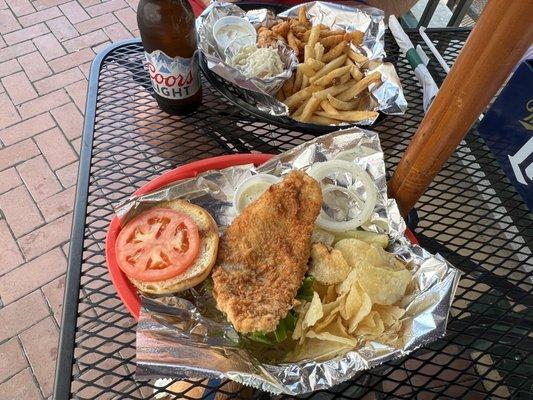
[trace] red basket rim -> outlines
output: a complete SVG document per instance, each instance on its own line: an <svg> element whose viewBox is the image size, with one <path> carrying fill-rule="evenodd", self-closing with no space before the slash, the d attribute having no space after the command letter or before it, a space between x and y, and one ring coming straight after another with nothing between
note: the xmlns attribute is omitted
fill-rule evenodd
<svg viewBox="0 0 533 400"><path fill-rule="evenodd" d="M265 162L273 156L272 154L251 153L247 154L236 154L213 157L189 163L167 172L155 178L144 185L134 192L135 195L142 195L161 188L176 181L193 177L201 173L209 170L226 168L232 166L247 164L259 165ZM114 215L109 226L105 242L105 254L108 268L111 280L120 298L126 307L135 319L139 319L140 309L140 298L135 287L128 279L119 267L116 259L115 244L120 228L120 220ZM411 231L408 228L405 233L411 242L417 244L417 240Z"/></svg>

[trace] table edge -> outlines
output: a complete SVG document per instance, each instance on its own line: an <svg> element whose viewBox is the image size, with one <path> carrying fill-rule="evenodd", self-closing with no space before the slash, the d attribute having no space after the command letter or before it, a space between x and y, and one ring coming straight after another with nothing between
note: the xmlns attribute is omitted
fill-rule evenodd
<svg viewBox="0 0 533 400"><path fill-rule="evenodd" d="M88 83L83 132L78 171L74 211L72 220L68 260L59 339L53 391L53 399L60 400L69 399L71 390L73 361L76 325L78 310L82 259L84 239L90 170L99 80L99 75L102 63L109 53L121 46L140 42L140 39L136 38L116 42L97 54L91 64Z"/></svg>

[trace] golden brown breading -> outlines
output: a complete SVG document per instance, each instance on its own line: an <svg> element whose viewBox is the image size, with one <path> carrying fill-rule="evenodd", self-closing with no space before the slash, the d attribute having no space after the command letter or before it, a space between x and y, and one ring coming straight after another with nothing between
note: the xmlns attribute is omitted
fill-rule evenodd
<svg viewBox="0 0 533 400"><path fill-rule="evenodd" d="M310 253L311 239L314 223L322 206L322 196L319 184L305 173L293 170L282 182L273 186L242 212L225 231L220 242L217 262L212 274L214 285L213 293L219 309L224 312L237 331L247 333L259 331L268 332L275 330L279 322L295 304L295 296L304 278Z"/></svg>

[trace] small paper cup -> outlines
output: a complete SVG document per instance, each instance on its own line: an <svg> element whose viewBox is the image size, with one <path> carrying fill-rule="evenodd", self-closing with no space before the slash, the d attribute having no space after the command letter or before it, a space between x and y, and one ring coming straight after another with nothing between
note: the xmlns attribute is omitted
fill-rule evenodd
<svg viewBox="0 0 533 400"><path fill-rule="evenodd" d="M221 55L224 55L226 48L235 40L242 37L246 37L250 42L245 44L254 44L257 39L257 34L255 29L251 23L246 19L241 17L233 16L227 16L222 18L215 22L213 26L213 36L216 42L218 50ZM235 26L242 27L248 32L237 37L231 39L224 36L220 34L220 30L224 27L234 25Z"/></svg>

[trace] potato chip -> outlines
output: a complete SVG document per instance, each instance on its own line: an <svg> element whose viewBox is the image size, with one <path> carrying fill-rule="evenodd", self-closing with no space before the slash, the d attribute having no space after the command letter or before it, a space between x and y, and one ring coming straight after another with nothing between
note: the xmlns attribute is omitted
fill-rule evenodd
<svg viewBox="0 0 533 400"><path fill-rule="evenodd" d="M349 333L354 333L358 327L359 323L370 313L372 305L370 298L363 290L361 297L362 298L361 305L357 312L348 322L348 329Z"/></svg>
<svg viewBox="0 0 533 400"><path fill-rule="evenodd" d="M374 265L382 265L384 261L382 253L379 249L361 240L349 238L351 239L342 239L335 244L334 249L339 250L342 254L348 265L352 268L354 268L358 262L362 260Z"/></svg>
<svg viewBox="0 0 533 400"><path fill-rule="evenodd" d="M328 314L326 314L327 316L322 320L318 322L313 326L312 330L316 332L320 332L327 328L330 324L330 323L336 319L340 310L340 305L338 305L336 309L334 309L332 313Z"/></svg>
<svg viewBox="0 0 533 400"><path fill-rule="evenodd" d="M340 316L335 321L328 325L326 329L321 332L316 332L312 329L306 333L306 337L319 339L325 341L329 341L336 342L344 344L353 348L358 344L358 340L350 336L347 332L343 325Z"/></svg>
<svg viewBox="0 0 533 400"><path fill-rule="evenodd" d="M381 335L372 339L380 342L380 343L388 345L396 348L400 348L404 346L403 341L403 336L401 332L402 325L400 321L398 323L391 327L386 328L385 332Z"/></svg>
<svg viewBox="0 0 533 400"><path fill-rule="evenodd" d="M335 284L343 281L348 275L351 269L348 265L341 252L333 249L331 251L328 247L321 243L314 243L312 247L309 273L314 276L317 281L324 284Z"/></svg>
<svg viewBox="0 0 533 400"><path fill-rule="evenodd" d="M371 245L356 239L344 239L335 244L335 249L340 251L350 267L357 271L352 273L356 276L348 276L347 279L357 279L364 290L370 297L373 303L388 305L394 304L404 296L406 289L412 278L410 273L400 261L396 259L394 255L386 252L380 247ZM340 293L345 292L348 288L345 280L338 291Z"/></svg>
<svg viewBox="0 0 533 400"><path fill-rule="evenodd" d="M347 319L348 332L353 333L356 329L359 323L371 312L372 304L369 296L366 294L357 281L352 284L350 291L346 297L344 313L341 310L341 314L346 321Z"/></svg>
<svg viewBox="0 0 533 400"><path fill-rule="evenodd" d="M338 241L335 245L334 248L340 250L347 263L353 268L352 264L358 259L364 259L373 265L384 266L394 270L405 270L406 268L405 264L397 259L395 255L384 250L382 245L374 241L370 243L362 239L343 239Z"/></svg>
<svg viewBox="0 0 533 400"><path fill-rule="evenodd" d="M372 309L377 312L378 312L385 326L386 327L390 327L398 323L398 321L402 318L405 313L405 310L399 307L392 305L381 305L375 304Z"/></svg>
<svg viewBox="0 0 533 400"><path fill-rule="evenodd" d="M324 303L326 302L325 299L327 295L328 289L330 286L322 284L316 281L316 278L313 283L313 290L318 293L319 296L323 304Z"/></svg>
<svg viewBox="0 0 533 400"><path fill-rule="evenodd" d="M340 304L342 299L342 296L340 296L335 299L335 300L328 303L324 303L322 307L323 307L323 312L324 316L326 316L333 313L339 312L340 308Z"/></svg>
<svg viewBox="0 0 533 400"><path fill-rule="evenodd" d="M302 338L304 335L303 322L306 314L310 306L310 302L308 302L303 305L296 306L295 309L298 315L298 319L292 334L292 338L295 340Z"/></svg>
<svg viewBox="0 0 533 400"><path fill-rule="evenodd" d="M346 295L342 297L340 313L343 319L347 320L351 318L357 311L361 304L361 297L357 289L358 285L357 281L355 281Z"/></svg>
<svg viewBox="0 0 533 400"><path fill-rule="evenodd" d="M388 235L365 231L359 230L355 230L353 231L349 231L337 233L335 235L335 243L343 239L353 238L364 242L368 244L376 244L384 249L388 246L389 242ZM344 159L342 154L340 154L336 157L339 159ZM333 105L338 108L334 103ZM332 96L328 96L328 98Z"/></svg>
<svg viewBox="0 0 533 400"><path fill-rule="evenodd" d="M362 326L361 330L358 330L357 334L365 334L366 338L369 339L379 341L380 343L389 345L397 348L403 346L402 342L403 338L402 327L402 321L399 320L399 315L403 315L404 310L398 307L392 306L382 306L374 305L372 312L379 314L379 317L383 323L384 327L384 331L382 333L378 333L380 326L376 326L368 331L368 326ZM387 322L395 321L389 326L383 319L383 317L388 318L392 318ZM375 314L373 322L379 325L379 321ZM389 317L387 317L387 312L389 312ZM386 310L386 312L382 311Z"/></svg>
<svg viewBox="0 0 533 400"><path fill-rule="evenodd" d="M309 359L319 361L332 359L337 356L346 353L352 347L338 342L330 341L324 341L317 339L311 339L307 338L305 342L296 346L294 350L287 355L286 361L291 362Z"/></svg>
<svg viewBox="0 0 533 400"><path fill-rule="evenodd" d="M336 318L340 311L341 307L342 297L338 297L333 301L329 303L323 304L323 319L319 321L313 326L313 330L317 332L321 331L325 328Z"/></svg>
<svg viewBox="0 0 533 400"><path fill-rule="evenodd" d="M358 281L362 287L369 296L373 303L384 305L390 305L395 303L402 299L406 291L407 286L413 277L408 270L396 271L383 267L374 266L366 262L362 261L357 264L356 269L357 269Z"/></svg>
<svg viewBox="0 0 533 400"><path fill-rule="evenodd" d="M292 333L292 339L296 340L300 339L303 335L303 331L302 326L303 322L303 318L298 318L294 329Z"/></svg>
<svg viewBox="0 0 533 400"><path fill-rule="evenodd" d="M356 269L352 269L344 281L337 285L336 290L339 295L346 294L350 291L352 286L353 282L357 280L358 277Z"/></svg>
<svg viewBox="0 0 533 400"><path fill-rule="evenodd" d="M321 301L319 296L317 292L314 292L312 301L309 303L310 305L306 312L305 316L303 320L302 329L305 330L309 327L313 326L315 323L323 317L323 310Z"/></svg>
<svg viewBox="0 0 533 400"><path fill-rule="evenodd" d="M330 303L335 301L338 297L334 285L331 285L327 287L326 297L325 295L324 302L326 303Z"/></svg>
<svg viewBox="0 0 533 400"><path fill-rule="evenodd" d="M384 325L378 312L372 310L360 323L357 329L356 333L359 335L363 335L367 336L371 338L376 338L384 332Z"/></svg>

